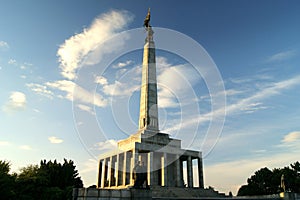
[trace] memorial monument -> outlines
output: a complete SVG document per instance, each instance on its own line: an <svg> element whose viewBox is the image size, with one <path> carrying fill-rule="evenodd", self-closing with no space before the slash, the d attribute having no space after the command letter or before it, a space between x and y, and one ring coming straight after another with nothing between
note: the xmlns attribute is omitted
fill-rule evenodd
<svg viewBox="0 0 300 200"><path fill-rule="evenodd" d="M144 24L147 34L145 41L143 54L142 75L140 102L139 125L139 130L128 138L118 142L118 147L116 151L108 152L102 155L99 160L98 184L98 188L114 189L131 187L133 186L141 188L160 186L179 187L194 187L193 160L197 160L197 165L198 175L197 179L199 188L204 188L203 178L202 159L201 152L183 149L181 147L181 140L170 138L168 134L159 132L157 92L156 67L155 44L153 38L154 33L150 24L150 10L149 8ZM183 174L183 162L186 162L187 183L184 183ZM140 168L139 172L134 172L134 166ZM137 162L144 163L142 166L137 166ZM140 177L143 177L141 181Z"/></svg>
<svg viewBox="0 0 300 200"><path fill-rule="evenodd" d="M106 153L100 156L97 188L74 188L73 193L73 200L118 199L126 200L177 199L196 199L219 200L228 200L233 198L217 191L212 188L205 189L203 181L202 153L198 151L187 150L181 148L181 140L170 138L168 134L160 132L159 128L158 111L157 90L155 44L153 38L154 33L150 24L150 8L143 24L147 33L144 46L142 70L142 77L140 99L139 128L137 132L126 139L119 141L117 149ZM284 192L280 194L257 196L234 197L237 200L293 200L298 199L296 194ZM285 190L284 176L281 177L281 187ZM194 187L194 179L198 181L198 187ZM186 173L187 182L184 181L184 173ZM195 177L196 173L198 177Z"/></svg>

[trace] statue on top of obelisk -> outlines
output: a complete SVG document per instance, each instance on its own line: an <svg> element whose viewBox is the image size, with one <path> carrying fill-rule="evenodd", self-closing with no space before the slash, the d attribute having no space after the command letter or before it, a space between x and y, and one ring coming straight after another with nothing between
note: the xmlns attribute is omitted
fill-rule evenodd
<svg viewBox="0 0 300 200"><path fill-rule="evenodd" d="M148 8L148 12L146 17L144 21L144 25L143 26L147 28L150 27L150 22L149 24L150 20L150 8Z"/></svg>
<svg viewBox="0 0 300 200"><path fill-rule="evenodd" d="M151 27L150 22L151 15L150 14L150 8L148 8L148 12L144 20L144 25L143 25L145 28L148 34L146 39L146 43L148 41L153 41L153 33L154 33Z"/></svg>

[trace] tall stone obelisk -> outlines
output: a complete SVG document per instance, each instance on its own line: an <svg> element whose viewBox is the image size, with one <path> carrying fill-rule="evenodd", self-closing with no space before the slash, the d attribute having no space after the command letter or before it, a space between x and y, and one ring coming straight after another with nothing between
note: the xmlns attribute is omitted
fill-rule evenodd
<svg viewBox="0 0 300 200"><path fill-rule="evenodd" d="M144 24L147 32L147 36L145 40L144 50L143 55L142 78L141 88L140 105L139 128L140 130L144 129L148 130L157 131L159 130L158 119L157 93L156 67L155 52L155 45L153 39L153 31L149 23L150 21L150 10L149 8Z"/></svg>

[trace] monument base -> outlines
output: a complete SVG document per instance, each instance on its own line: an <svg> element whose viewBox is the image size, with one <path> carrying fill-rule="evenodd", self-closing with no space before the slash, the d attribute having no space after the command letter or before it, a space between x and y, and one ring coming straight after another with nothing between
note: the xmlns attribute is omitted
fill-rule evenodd
<svg viewBox="0 0 300 200"><path fill-rule="evenodd" d="M152 198L152 192L151 190L139 189L132 188L116 189L107 189L87 188L74 188L73 191L73 200L111 200L109 199L118 200L151 200Z"/></svg>
<svg viewBox="0 0 300 200"><path fill-rule="evenodd" d="M196 188L192 188L182 187L183 188L175 187L169 187L155 186L150 189L137 189L132 187L121 189L109 189L87 188L75 188L73 191L73 200L104 200L112 199L117 200L119 199L126 200L132 199L137 200L141 200L164 199L201 199L205 198L212 199L221 199L226 198L225 194L215 191L211 189Z"/></svg>

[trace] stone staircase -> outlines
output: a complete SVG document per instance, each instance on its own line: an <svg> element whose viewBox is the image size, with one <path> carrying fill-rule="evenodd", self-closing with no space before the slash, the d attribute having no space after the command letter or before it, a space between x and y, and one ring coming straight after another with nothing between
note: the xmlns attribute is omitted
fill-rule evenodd
<svg viewBox="0 0 300 200"><path fill-rule="evenodd" d="M206 198L222 198L226 197L225 194L221 193L218 193L218 192L211 189L195 188L190 188L182 187L184 188L172 187L164 187L156 186L152 188L152 198L155 199L164 199L168 198L172 199L199 199L199 197Z"/></svg>

